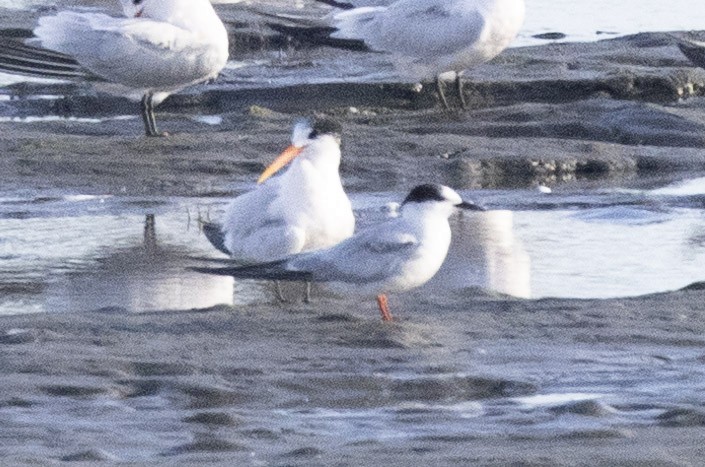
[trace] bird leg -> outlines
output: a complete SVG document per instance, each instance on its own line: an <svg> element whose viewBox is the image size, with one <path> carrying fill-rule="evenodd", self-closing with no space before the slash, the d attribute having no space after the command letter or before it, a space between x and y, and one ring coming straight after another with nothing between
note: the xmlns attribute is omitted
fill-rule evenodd
<svg viewBox="0 0 705 467"><path fill-rule="evenodd" d="M461 105L462 110L467 110L467 103L466 103L464 94L463 89L463 83L461 77L461 73L457 72L456 75L455 83Z"/></svg>
<svg viewBox="0 0 705 467"><path fill-rule="evenodd" d="M442 102L444 107L446 110L450 110L450 107L448 103L444 94L442 81L439 74L436 77L436 85L439 96Z"/></svg>
<svg viewBox="0 0 705 467"><path fill-rule="evenodd" d="M166 133L159 132L156 126L156 122L154 112L153 95L151 92L147 92L143 97L140 104L141 110L141 114L145 127L146 136L152 137L159 136L165 136L168 134Z"/></svg>
<svg viewBox="0 0 705 467"><path fill-rule="evenodd" d="M384 294L379 294L376 298L378 306L380 310L382 317L382 321L392 321L392 316L389 310L387 296Z"/></svg>
<svg viewBox="0 0 705 467"><path fill-rule="evenodd" d="M304 303L311 303L311 288L312 286L310 281L306 281L305 286L304 296L303 299Z"/></svg>
<svg viewBox="0 0 705 467"><path fill-rule="evenodd" d="M275 293L277 300L281 303L287 303L288 301L284 296L281 287L281 283L278 279L274 281L275 285Z"/></svg>

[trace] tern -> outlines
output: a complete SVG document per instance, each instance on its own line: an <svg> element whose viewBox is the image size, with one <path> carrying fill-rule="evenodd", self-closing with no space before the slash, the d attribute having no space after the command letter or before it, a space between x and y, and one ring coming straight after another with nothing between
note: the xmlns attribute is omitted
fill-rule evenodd
<svg viewBox="0 0 705 467"><path fill-rule="evenodd" d="M333 292L345 295L375 296L383 321L391 321L392 317L388 304L387 294L406 291L421 286L433 277L444 262L451 240L451 231L448 218L456 209L485 210L477 204L463 200L458 193L446 186L435 184L423 184L412 189L401 205L399 216L371 226L330 248L290 256L280 261L247 267L194 268L198 272L250 279L310 281L325 283Z"/></svg>
<svg viewBox="0 0 705 467"><path fill-rule="evenodd" d="M204 233L212 245L240 264L255 264L276 261L294 254L329 247L344 240L354 233L355 219L350 201L343 188L339 173L339 167L341 159L340 140L341 126L334 120L323 118L311 119L307 118L297 120L294 126L290 145L268 166L259 178L257 187L235 199L227 206L222 225L209 222L203 224ZM288 164L287 170L278 177L271 176ZM283 298L277 281L277 292L279 299ZM308 302L309 290L307 286L305 298Z"/></svg>
<svg viewBox="0 0 705 467"><path fill-rule="evenodd" d="M298 119L293 128L291 143L262 173L254 189L234 199L227 207L222 227L223 245L234 260L247 264L277 261L293 254L329 247L344 240L354 234L355 220L351 203L344 190L339 173L341 159L340 142L341 126L335 121L327 118L307 119ZM287 170L278 177L271 176L287 165Z"/></svg>
<svg viewBox="0 0 705 467"><path fill-rule="evenodd" d="M93 12L63 11L51 16L42 16L33 32L36 37L26 44L6 39L0 45L0 70L5 72L62 79L76 79L106 81L112 84L111 92L141 99L141 112L147 136L164 136L157 128L153 109L170 94L191 85L213 79L219 74L228 60L229 46L227 30L208 0L120 0L125 16L120 18Z"/></svg>
<svg viewBox="0 0 705 467"><path fill-rule="evenodd" d="M464 70L491 60L511 44L517 35L523 23L525 12L525 0L401 0L391 1L377 0L377 6L356 6L355 0L351 3L332 0L316 0L338 8L325 17L315 20L289 16L277 16L279 22L268 24L274 30L305 42L330 45L358 50L367 50L389 54L397 69L404 77L418 81L435 79L441 101L445 107L449 107L443 91L441 76L448 72L454 72L456 86L463 109L467 106L462 91L461 75Z"/></svg>

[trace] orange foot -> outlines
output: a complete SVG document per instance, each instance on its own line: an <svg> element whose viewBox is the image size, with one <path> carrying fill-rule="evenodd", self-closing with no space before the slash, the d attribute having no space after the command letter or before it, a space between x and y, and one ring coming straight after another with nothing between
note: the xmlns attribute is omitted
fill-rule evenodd
<svg viewBox="0 0 705 467"><path fill-rule="evenodd" d="M376 297L377 303L379 307L383 321L392 321L392 316L389 310L388 304L388 300L385 294L381 294Z"/></svg>

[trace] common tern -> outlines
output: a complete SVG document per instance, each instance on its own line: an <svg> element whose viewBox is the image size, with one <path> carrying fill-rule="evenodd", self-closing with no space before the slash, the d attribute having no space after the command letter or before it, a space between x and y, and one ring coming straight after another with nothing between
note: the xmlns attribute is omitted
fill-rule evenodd
<svg viewBox="0 0 705 467"><path fill-rule="evenodd" d="M190 85L214 79L224 67L228 59L229 47L227 31L208 0L120 0L125 17L119 18L96 12L62 11L52 16L42 16L33 32L36 37L25 44L8 39L3 40L0 49L0 70L12 73L63 79L81 79L107 81L113 85L110 91L141 99L141 112L147 136L162 136L157 128L153 109L170 94Z"/></svg>
<svg viewBox="0 0 705 467"><path fill-rule="evenodd" d="M525 12L525 0L401 0L391 1L378 0L377 6L357 6L356 1L316 0L338 8L324 17L316 20L303 19L299 17L279 16L280 22L268 23L274 30L305 42L321 43L358 50L365 48L371 51L389 53L397 69L404 77L415 80L435 79L442 102L447 109L448 103L443 92L442 77L446 72L454 72L456 85L462 106L466 106L462 90L461 74L465 70L488 61L507 48L517 35L523 23Z"/></svg>
<svg viewBox="0 0 705 467"><path fill-rule="evenodd" d="M375 296L383 321L393 320L388 305L387 294L406 291L418 287L432 278L441 266L447 254L451 238L451 231L448 220L454 209L485 210L474 203L463 201L459 194L447 186L435 184L424 184L413 188L401 205L399 216L371 226L330 248L290 256L280 261L247 267L192 268L200 272L251 279L310 281L325 283L332 291L345 295Z"/></svg>
<svg viewBox="0 0 705 467"><path fill-rule="evenodd" d="M293 254L329 247L344 240L353 234L355 222L351 204L343 188L339 173L339 167L341 159L340 140L341 127L337 122L325 118L301 119L295 123L290 144L264 171L254 189L234 199L227 208L221 229L223 241L222 245L235 261L246 264L269 262L279 260ZM286 165L288 169L280 176L269 178Z"/></svg>

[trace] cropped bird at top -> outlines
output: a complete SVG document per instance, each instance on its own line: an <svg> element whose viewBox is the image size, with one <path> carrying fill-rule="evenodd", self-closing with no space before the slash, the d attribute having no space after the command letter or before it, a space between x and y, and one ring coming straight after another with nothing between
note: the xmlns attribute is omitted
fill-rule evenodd
<svg viewBox="0 0 705 467"><path fill-rule="evenodd" d="M504 50L516 37L523 23L525 12L525 0L399 0L393 1L377 0L376 6L357 6L359 0L350 2L330 0L316 0L337 8L321 19L313 20L289 16L275 16L276 22L267 23L272 29L306 43L316 43L359 50L363 49L390 54L397 69L406 78L417 80L435 79L442 102L447 109L448 103L443 92L441 77L445 72L455 72L456 84L462 106L466 106L462 90L461 74L465 70L488 61Z"/></svg>
<svg viewBox="0 0 705 467"><path fill-rule="evenodd" d="M62 11L53 16L42 16L33 32L36 37L25 44L5 38L0 44L0 71L50 78L106 81L112 84L108 91L141 99L141 112L147 136L162 136L157 128L153 109L170 94L188 86L215 78L228 61L229 47L227 31L208 0L120 0L125 16L119 18L100 13L80 11Z"/></svg>
<svg viewBox="0 0 705 467"><path fill-rule="evenodd" d="M444 261L450 244L451 232L448 219L455 209L484 210L476 204L464 201L454 190L442 185L426 184L414 187L402 203L399 216L371 226L330 248L289 256L282 260L265 264L242 267L192 268L199 272L232 276L237 278L273 280L304 280L325 283L332 291L345 295L376 296L378 306L384 321L392 320L385 294L406 291L422 285L434 276Z"/></svg>

